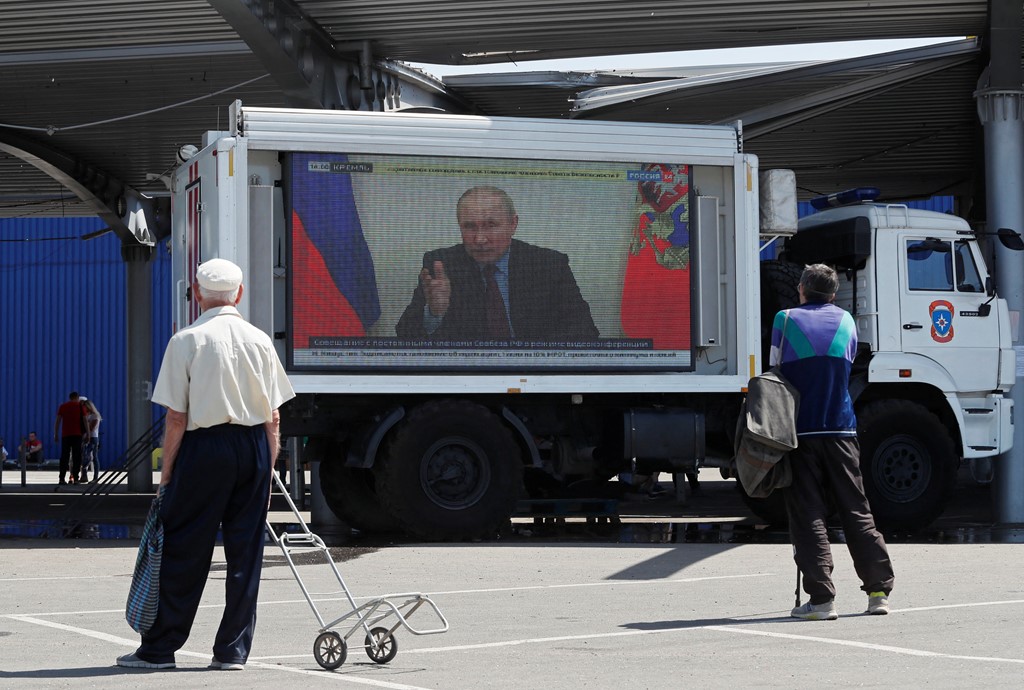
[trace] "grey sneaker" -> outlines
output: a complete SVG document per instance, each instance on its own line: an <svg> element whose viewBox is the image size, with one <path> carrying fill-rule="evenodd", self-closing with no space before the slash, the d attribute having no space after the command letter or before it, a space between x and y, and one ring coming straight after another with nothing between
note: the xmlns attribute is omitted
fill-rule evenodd
<svg viewBox="0 0 1024 690"><path fill-rule="evenodd" d="M239 671L244 670L244 664L235 662L223 662L215 658L213 658L208 668L218 670Z"/></svg>
<svg viewBox="0 0 1024 690"><path fill-rule="evenodd" d="M791 616L795 618L807 620L836 620L838 616L833 600L822 604L815 605L810 602L806 603L791 610Z"/></svg>
<svg viewBox="0 0 1024 690"><path fill-rule="evenodd" d="M873 615L887 615L890 611L888 598L885 592L871 592L868 596L868 604L867 613Z"/></svg>
<svg viewBox="0 0 1024 690"><path fill-rule="evenodd" d="M151 662L138 658L135 653L130 653L116 658L116 665L120 667L131 668L160 669L172 669L176 668L175 662Z"/></svg>

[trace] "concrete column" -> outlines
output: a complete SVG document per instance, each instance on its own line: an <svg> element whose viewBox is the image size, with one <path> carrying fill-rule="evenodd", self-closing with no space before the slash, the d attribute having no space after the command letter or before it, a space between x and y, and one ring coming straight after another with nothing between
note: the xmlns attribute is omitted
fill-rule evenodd
<svg viewBox="0 0 1024 690"><path fill-rule="evenodd" d="M1021 194L1024 183L1024 91L986 88L976 93L979 115L984 127L985 149L987 229L992 232L1004 227L1020 232L1024 231L1024 199ZM1003 524L1024 523L1024 390L1019 372L1017 382L1010 393L1014 403L1014 447L995 464L994 483L994 502L996 522ZM1010 251L997 242L994 247L998 273L997 280L1001 296L1006 299L1011 312L1024 315L1024 256L1019 252ZM1024 363L1024 334L1019 323L1012 343L1017 353L1018 373Z"/></svg>
<svg viewBox="0 0 1024 690"><path fill-rule="evenodd" d="M981 89L976 93L979 115L984 127L986 184L987 231L992 232L1004 227L1024 233L1024 198L1020 192L1024 187L1024 90ZM1019 374L1011 393L1014 404L1014 447L995 463L994 482L994 505L996 522L1003 524L1024 523L1024 387ZM993 249L996 254L997 279L1000 295L1006 299L1011 312L1024 315L1024 256L1021 252L1011 251L996 242ZM1018 373L1024 363L1024 330L1019 323L1012 343L1017 353Z"/></svg>
<svg viewBox="0 0 1024 690"><path fill-rule="evenodd" d="M986 231L993 232L1005 227L1024 234L1024 199L1021 191L1024 187L1024 92L1022 88L1021 49L1024 14L1019 0L993 0L989 4L989 30L986 42L989 63L981 77L975 94L979 117L984 130L986 201ZM1017 354L1017 378L1010 395L1014 402L1014 447L996 461L993 482L994 513L996 522L1003 525L1024 524L1024 389L1020 373L1024 367L1024 326L1019 319L1024 315L1024 253L1008 250L999 243L993 242L999 292L1007 301L1014 329L1013 344Z"/></svg>
<svg viewBox="0 0 1024 690"><path fill-rule="evenodd" d="M127 411L128 447L148 431L153 422L151 397L152 389L152 261L153 248L145 245L122 245L122 255L126 268L127 354ZM128 491L146 493L153 491L152 470L151 462L148 457L130 472L128 478Z"/></svg>

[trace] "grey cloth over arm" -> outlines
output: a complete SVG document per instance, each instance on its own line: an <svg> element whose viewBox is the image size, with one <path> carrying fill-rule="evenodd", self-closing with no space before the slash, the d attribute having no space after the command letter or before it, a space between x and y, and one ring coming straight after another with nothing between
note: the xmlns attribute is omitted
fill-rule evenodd
<svg viewBox="0 0 1024 690"><path fill-rule="evenodd" d="M754 498L765 498L775 489L789 486L792 480L792 471L786 459L787 453L797 447L796 421L800 398L799 393L776 369L749 380L747 393L737 424L735 451L735 464L738 477L748 495Z"/></svg>

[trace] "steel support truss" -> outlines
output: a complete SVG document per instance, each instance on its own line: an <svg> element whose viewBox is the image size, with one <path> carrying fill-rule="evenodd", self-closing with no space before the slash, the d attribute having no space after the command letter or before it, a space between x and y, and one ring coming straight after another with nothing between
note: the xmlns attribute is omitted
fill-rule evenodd
<svg viewBox="0 0 1024 690"><path fill-rule="evenodd" d="M375 58L370 40L338 42L292 0L207 0L245 41L285 94L287 106L296 108L384 111L424 107L463 113L469 109L465 103L448 93L444 85L418 71L395 62Z"/></svg>
<svg viewBox="0 0 1024 690"><path fill-rule="evenodd" d="M88 206L120 239L124 246L138 245L152 247L155 242L170 234L170 202L168 198L146 196L109 174L84 161L18 133L0 128L0 150L35 167L66 187Z"/></svg>

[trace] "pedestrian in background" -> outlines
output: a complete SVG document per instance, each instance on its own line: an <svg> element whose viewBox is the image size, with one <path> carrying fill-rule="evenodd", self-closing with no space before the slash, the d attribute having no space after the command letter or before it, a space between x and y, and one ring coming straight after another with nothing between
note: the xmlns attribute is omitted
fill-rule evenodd
<svg viewBox="0 0 1024 690"><path fill-rule="evenodd" d="M215 258L198 266L193 292L203 313L196 322L175 334L169 341L151 400L167 408L161 478L164 493L160 512L164 533L157 618L135 652L117 658L116 665L132 668L175 668L175 653L187 640L210 569L217 533L221 529L226 561L225 607L214 643L210 669L242 670L249 656L256 620L256 606L262 563L265 521L268 510L274 461L279 450L279 406L295 396L269 336L243 319L236 308L243 294L241 269L230 261Z"/></svg>
<svg viewBox="0 0 1024 690"><path fill-rule="evenodd" d="M65 477L68 472L70 463L70 480L72 484L78 480L81 474L83 433L85 429L83 408L80 402L78 392L72 391L69 395L68 400L62 404L58 408L54 426L54 442L61 441L61 450L59 470L59 485L67 484Z"/></svg>
<svg viewBox="0 0 1024 690"><path fill-rule="evenodd" d="M40 439L38 439L35 431L30 431L28 436L22 438L22 443L18 446L19 460L26 469L29 463L36 464L37 468L42 466L43 460L43 445Z"/></svg>
<svg viewBox="0 0 1024 690"><path fill-rule="evenodd" d="M836 591L831 578L833 563L827 532L830 499L835 505L862 588L868 595L867 613L879 615L889 613L888 596L893 588L894 576L885 541L876 528L865 493L860 469L856 419L847 383L857 350L857 330L852 315L833 304L839 284L837 273L825 264L806 265L798 286L800 306L777 313L773 325L770 364L781 365L782 375L800 391L800 404L797 419L798 447L790 453L793 481L785 493L794 558L803 577L803 587L811 600L791 611L792 617L810 620L833 620L839 617L834 603Z"/></svg>
<svg viewBox="0 0 1024 690"><path fill-rule="evenodd" d="M82 396L81 400L83 404L85 425L82 470L80 480L83 484L88 481L87 475L91 473L95 481L98 471L98 460L97 456L99 445L99 429L102 416L92 400Z"/></svg>

